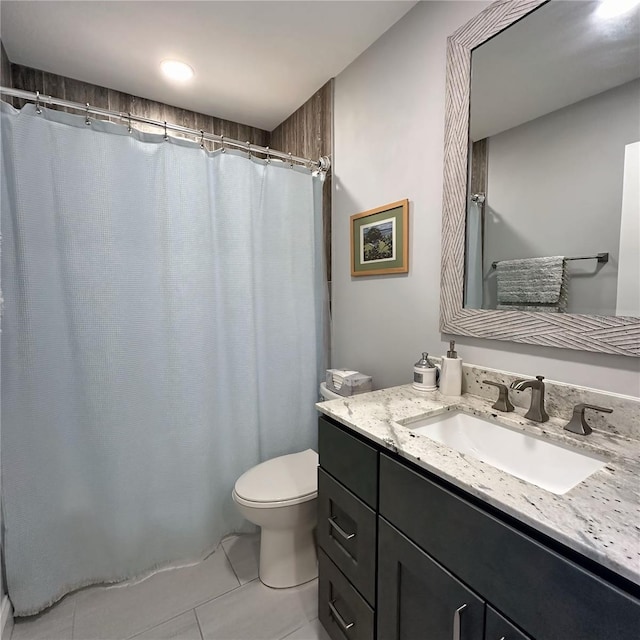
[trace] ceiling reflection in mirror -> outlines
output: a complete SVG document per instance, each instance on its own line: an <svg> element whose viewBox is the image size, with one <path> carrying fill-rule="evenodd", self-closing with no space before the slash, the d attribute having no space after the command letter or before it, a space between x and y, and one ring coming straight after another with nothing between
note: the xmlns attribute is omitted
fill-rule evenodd
<svg viewBox="0 0 640 640"><path fill-rule="evenodd" d="M640 3L615 16L605 10L608 2L552 0L472 51L471 66L469 193L467 211L464 303L467 308L513 310L640 317Z"/></svg>

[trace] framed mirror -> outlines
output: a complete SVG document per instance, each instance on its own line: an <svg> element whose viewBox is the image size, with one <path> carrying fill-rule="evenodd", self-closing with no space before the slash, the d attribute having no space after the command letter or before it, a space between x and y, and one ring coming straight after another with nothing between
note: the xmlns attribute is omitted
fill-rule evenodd
<svg viewBox="0 0 640 640"><path fill-rule="evenodd" d="M640 6L632 7L626 15L606 15L607 1L575 2L564 0L498 0L448 38L441 283L440 331L455 334L640 357L640 118Z"/></svg>

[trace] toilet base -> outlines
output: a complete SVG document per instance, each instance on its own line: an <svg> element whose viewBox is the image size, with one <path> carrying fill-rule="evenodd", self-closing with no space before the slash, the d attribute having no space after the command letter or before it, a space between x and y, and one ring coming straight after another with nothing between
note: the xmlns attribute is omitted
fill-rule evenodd
<svg viewBox="0 0 640 640"><path fill-rule="evenodd" d="M263 527L261 532L259 572L260 580L267 586L274 588L287 588L297 586L318 577L317 550L314 529L267 529Z"/></svg>

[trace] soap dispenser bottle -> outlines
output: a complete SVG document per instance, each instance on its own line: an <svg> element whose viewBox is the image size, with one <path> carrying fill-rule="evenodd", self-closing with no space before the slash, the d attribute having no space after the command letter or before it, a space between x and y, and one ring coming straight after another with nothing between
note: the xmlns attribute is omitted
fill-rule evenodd
<svg viewBox="0 0 640 640"><path fill-rule="evenodd" d="M414 364L414 370L413 381L412 385L414 389L421 391L435 391L437 388L438 371L434 365L428 360L428 352L423 352L420 360Z"/></svg>
<svg viewBox="0 0 640 640"><path fill-rule="evenodd" d="M440 384L440 394L447 396L460 396L462 392L462 359L458 357L455 348L455 341L450 341L449 350L442 359L442 368Z"/></svg>

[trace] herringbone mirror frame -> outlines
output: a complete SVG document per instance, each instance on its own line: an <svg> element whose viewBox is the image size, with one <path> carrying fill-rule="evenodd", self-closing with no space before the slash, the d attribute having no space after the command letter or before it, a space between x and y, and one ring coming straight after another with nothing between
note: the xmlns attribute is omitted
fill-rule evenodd
<svg viewBox="0 0 640 640"><path fill-rule="evenodd" d="M497 0L448 38L445 129L445 143L441 264L440 328L444 333L539 345L640 357L640 318L631 317L467 309L463 307L465 231L469 142L471 55L473 49L545 3L548 0Z"/></svg>

